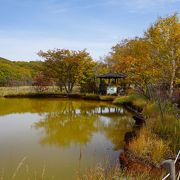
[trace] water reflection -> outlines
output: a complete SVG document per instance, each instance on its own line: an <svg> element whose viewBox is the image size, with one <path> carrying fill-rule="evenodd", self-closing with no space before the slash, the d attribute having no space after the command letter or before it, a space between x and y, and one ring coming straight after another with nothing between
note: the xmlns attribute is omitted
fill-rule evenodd
<svg viewBox="0 0 180 180"><path fill-rule="evenodd" d="M75 175L75 172L81 168L84 169L94 166L95 163L103 162L107 155L110 157L117 158L119 154L116 150L123 146L124 133L129 131L131 116L121 108L118 108L109 103L102 102L64 99L0 99L0 157L1 161L0 168L11 169L6 171L7 180L9 177L21 158L25 156L29 157L30 164L35 170L42 166L45 161L47 165L47 177L56 177L53 179L74 179ZM20 179L27 179L22 175Z"/></svg>
<svg viewBox="0 0 180 180"><path fill-rule="evenodd" d="M126 116L122 116L120 117L116 117L115 119L115 117L111 119L109 124L107 124L109 125L104 127L104 131L106 134L107 138L111 140L111 141L114 145L114 150L117 150L122 149L123 145L124 147L124 135L126 132L131 130L132 128L132 122L133 124L131 117Z"/></svg>
<svg viewBox="0 0 180 180"><path fill-rule="evenodd" d="M32 126L36 129L42 129L43 131L39 142L44 145L46 144L65 147L68 147L73 144L87 144L91 139L93 134L99 132L103 133L114 145L114 149L120 149L123 145L123 140L125 132L129 131L131 128L129 121L131 121L131 116L122 108L118 108L110 103L102 102L91 101L87 101L72 99L71 100L65 99L30 99L26 98L20 99L5 99L1 98L0 101L0 115L12 114L13 113L38 113L42 118Z"/></svg>
<svg viewBox="0 0 180 180"><path fill-rule="evenodd" d="M114 107L114 106L104 102L87 101L79 100L58 99L53 98L49 99L23 98L14 98L10 99L6 98L0 98L0 115L5 115L15 113L28 113L26 112L33 113L39 113L41 114L47 112L47 113L52 112L61 112L67 108L69 110L68 106L72 106L73 103L73 107L75 110L80 109L81 111L86 113L87 110L90 111L90 109L94 110L96 109L97 111L96 107Z"/></svg>
<svg viewBox="0 0 180 180"><path fill-rule="evenodd" d="M61 147L68 147L75 144L82 144L84 145L90 142L94 133L100 132L104 134L114 145L114 149L118 149L123 146L123 141L124 133L128 131L131 127L129 122L129 118L124 115L128 114L122 108L118 108L112 105L108 104L97 104L97 102L90 103L78 101L65 101L60 104L62 105L55 108L53 108L59 111L51 112L47 113L42 119L34 124L35 129L43 129L43 134L39 142L43 145L53 145Z"/></svg>
<svg viewBox="0 0 180 180"><path fill-rule="evenodd" d="M64 111L64 114L58 113L49 113L47 114L45 119L40 120L39 122L35 123L35 127L38 128L43 128L44 130L44 134L40 141L41 144L48 144L60 146L70 146L72 143L85 144L90 140L93 132L97 131L97 127L95 126L95 122L97 118L97 116L89 116L77 114L75 112L67 113L66 115Z"/></svg>

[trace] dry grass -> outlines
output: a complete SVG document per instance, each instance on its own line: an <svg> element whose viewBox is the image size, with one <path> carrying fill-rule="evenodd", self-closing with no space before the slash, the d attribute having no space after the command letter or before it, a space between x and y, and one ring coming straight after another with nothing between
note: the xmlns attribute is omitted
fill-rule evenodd
<svg viewBox="0 0 180 180"><path fill-rule="evenodd" d="M119 167L118 165L113 167L109 168L100 164L99 164L92 168L88 169L83 175L77 175L77 180L145 180L158 180L162 178L158 177L157 178L157 179L153 176L150 175L152 174L140 174L132 175L122 171Z"/></svg>
<svg viewBox="0 0 180 180"><path fill-rule="evenodd" d="M6 96L9 95L23 95L34 94L39 93L36 89L36 87L32 86L20 86L18 87L0 87L0 97ZM49 86L49 88L48 86L44 92L41 93L61 93L61 90L60 92L59 87L55 86Z"/></svg>
<svg viewBox="0 0 180 180"><path fill-rule="evenodd" d="M151 161L157 165L161 163L161 161L165 159L171 152L169 147L169 143L168 142L164 142L161 138L158 137L148 129L146 128L142 128L139 133L138 137L133 141L130 143L129 148L132 151L137 155L141 157L150 161Z"/></svg>

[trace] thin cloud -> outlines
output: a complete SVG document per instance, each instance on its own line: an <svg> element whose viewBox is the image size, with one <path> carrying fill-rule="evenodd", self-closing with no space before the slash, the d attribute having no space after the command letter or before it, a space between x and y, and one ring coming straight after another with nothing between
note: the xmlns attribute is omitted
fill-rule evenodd
<svg viewBox="0 0 180 180"><path fill-rule="evenodd" d="M61 13L68 12L72 10L87 9L99 8L106 7L118 7L126 9L130 12L145 11L154 11L152 10L164 7L163 8L168 5L172 5L176 3L180 2L180 0L97 0L96 2L92 1L88 4L83 4L84 1L80 2L81 5L72 6L74 5L67 4L61 5L63 4L53 4L51 11L54 13Z"/></svg>
<svg viewBox="0 0 180 180"><path fill-rule="evenodd" d="M163 5L165 4L163 3L167 3L167 0L129 0L131 1L126 1L126 5L132 8L133 7L137 9L146 9L159 7Z"/></svg>
<svg viewBox="0 0 180 180"><path fill-rule="evenodd" d="M49 10L53 13L56 14L68 12L72 10L80 10L91 9L99 7L104 7L111 4L110 3L109 1L98 1L98 0L95 2L91 1L90 3L86 4L85 5L83 0L79 5L64 4L58 3L52 4L49 6Z"/></svg>
<svg viewBox="0 0 180 180"><path fill-rule="evenodd" d="M33 39L33 38L20 39L13 37L9 37L3 38L5 37L0 37L0 45L2 48L0 49L0 53L2 57L7 58L11 60L32 60L39 59L38 55L37 57L37 53L40 49L45 51L49 49L60 48L66 48L74 50L81 50L85 48L89 51L94 58L97 59L102 55L102 52L107 52L110 48L114 43L115 42L110 42L100 41L102 42L89 41L67 40L59 38L48 38L44 39L38 38Z"/></svg>
<svg viewBox="0 0 180 180"><path fill-rule="evenodd" d="M127 10L128 10L132 12L134 11L135 12L142 10L147 11L147 10L149 11L153 11L155 9L161 8L166 6L168 5L172 5L176 3L180 2L180 0L120 0L122 1L116 0L106 0L106 4L113 6L117 6L127 8Z"/></svg>

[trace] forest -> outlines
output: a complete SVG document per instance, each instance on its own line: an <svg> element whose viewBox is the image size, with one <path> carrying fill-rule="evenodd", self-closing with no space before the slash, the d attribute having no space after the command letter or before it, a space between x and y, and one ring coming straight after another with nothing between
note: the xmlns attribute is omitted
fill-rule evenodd
<svg viewBox="0 0 180 180"><path fill-rule="evenodd" d="M0 86L17 86L32 85L33 81L33 78L37 75L40 70L42 70L42 62L34 61L27 62L23 61L12 61L2 58L0 58Z"/></svg>

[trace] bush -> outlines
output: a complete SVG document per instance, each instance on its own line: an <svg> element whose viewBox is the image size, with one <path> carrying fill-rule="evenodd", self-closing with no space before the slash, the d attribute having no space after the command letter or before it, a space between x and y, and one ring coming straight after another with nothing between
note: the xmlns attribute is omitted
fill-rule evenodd
<svg viewBox="0 0 180 180"><path fill-rule="evenodd" d="M98 93L98 89L99 90L97 86L96 85L95 81L89 80L91 81L84 82L86 83L81 83L80 86L80 92L83 93Z"/></svg>

